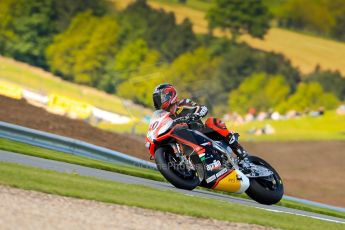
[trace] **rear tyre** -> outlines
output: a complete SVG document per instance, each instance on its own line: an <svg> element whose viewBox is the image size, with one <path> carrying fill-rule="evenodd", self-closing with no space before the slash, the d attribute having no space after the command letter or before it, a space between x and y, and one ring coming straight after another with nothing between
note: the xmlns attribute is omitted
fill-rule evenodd
<svg viewBox="0 0 345 230"><path fill-rule="evenodd" d="M165 178L172 184L176 187L181 189L192 190L200 184L200 181L195 171L189 170L185 167L178 165L179 161L172 149L167 147L159 147L155 152L155 161L157 165L158 169Z"/></svg>
<svg viewBox="0 0 345 230"><path fill-rule="evenodd" d="M281 178L275 169L265 161L259 157L253 156L248 157L249 161L255 164L264 166L272 171L273 175L269 178L250 178L250 186L246 192L248 196L259 203L269 205L275 204L279 202L282 198L284 193L284 187Z"/></svg>

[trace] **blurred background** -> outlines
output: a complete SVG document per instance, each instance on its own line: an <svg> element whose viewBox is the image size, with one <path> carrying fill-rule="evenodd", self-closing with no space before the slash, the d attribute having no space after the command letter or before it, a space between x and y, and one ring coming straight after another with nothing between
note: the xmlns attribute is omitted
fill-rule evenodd
<svg viewBox="0 0 345 230"><path fill-rule="evenodd" d="M209 107L209 116L222 118L230 129L240 133L240 139L252 154L263 156L277 168L285 181L287 194L312 200L345 207L344 192L339 189L345 187L343 176L345 164L345 0L264 0L260 1L192 0L73 0L0 0L0 120L75 138L117 150L148 160L149 156L144 146L144 138L153 109L152 102L152 92L155 86L161 83L171 83L177 88L180 98L190 98Z"/></svg>

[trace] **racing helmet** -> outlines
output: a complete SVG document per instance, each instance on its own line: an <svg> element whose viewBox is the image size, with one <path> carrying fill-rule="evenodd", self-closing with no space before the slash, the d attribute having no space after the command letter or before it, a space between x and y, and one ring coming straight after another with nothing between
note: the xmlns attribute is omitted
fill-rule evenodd
<svg viewBox="0 0 345 230"><path fill-rule="evenodd" d="M166 110L168 108L173 104L177 102L177 92L175 88L172 85L168 84L160 84L154 89L153 96L153 101L155 109L159 110L160 109Z"/></svg>

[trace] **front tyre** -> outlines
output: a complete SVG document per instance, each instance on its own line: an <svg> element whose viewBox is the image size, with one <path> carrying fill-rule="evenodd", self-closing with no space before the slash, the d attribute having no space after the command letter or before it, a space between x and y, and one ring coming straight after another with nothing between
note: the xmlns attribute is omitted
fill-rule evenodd
<svg viewBox="0 0 345 230"><path fill-rule="evenodd" d="M281 178L275 169L265 161L259 157L253 156L249 156L248 158L250 162L256 165L260 165L266 167L274 173L270 177L256 178L250 178L250 186L246 192L248 196L259 203L269 205L275 204L279 202L282 198L284 193L284 187Z"/></svg>
<svg viewBox="0 0 345 230"><path fill-rule="evenodd" d="M157 165L158 169L165 178L172 184L176 187L181 189L192 190L200 184L200 181L195 171L187 169L185 165L179 165L180 162L178 158L172 150L171 148L165 147L159 147L155 152L155 161Z"/></svg>

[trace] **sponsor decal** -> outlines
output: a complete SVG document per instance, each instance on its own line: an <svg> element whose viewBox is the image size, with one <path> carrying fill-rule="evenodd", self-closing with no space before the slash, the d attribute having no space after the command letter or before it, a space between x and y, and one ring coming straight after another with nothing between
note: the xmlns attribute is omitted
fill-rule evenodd
<svg viewBox="0 0 345 230"><path fill-rule="evenodd" d="M223 169L216 174L216 176L217 178L223 175L227 172L229 171L227 170L229 169L225 168Z"/></svg>
<svg viewBox="0 0 345 230"><path fill-rule="evenodd" d="M183 111L183 107L179 107L177 111L175 112L178 114L179 114Z"/></svg>
<svg viewBox="0 0 345 230"><path fill-rule="evenodd" d="M228 178L228 182L231 183L236 183L237 182L236 178Z"/></svg>
<svg viewBox="0 0 345 230"><path fill-rule="evenodd" d="M221 162L218 160L214 160L213 163L206 165L207 172L208 171L212 171L221 167Z"/></svg>
<svg viewBox="0 0 345 230"><path fill-rule="evenodd" d="M212 177L210 177L206 179L206 183L209 183L220 177L226 173L227 171L228 173L228 169L226 168L223 169L216 174L211 176Z"/></svg>
<svg viewBox="0 0 345 230"><path fill-rule="evenodd" d="M215 180L216 179L216 175L214 175L206 179L206 182L209 183Z"/></svg>

